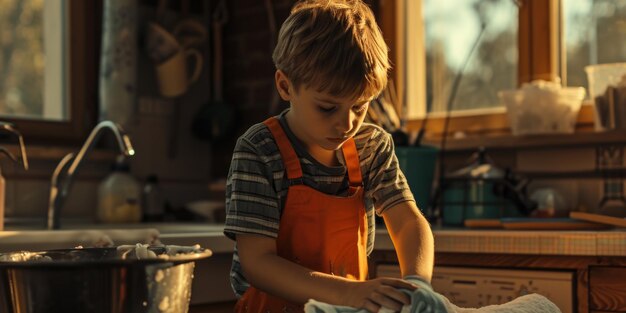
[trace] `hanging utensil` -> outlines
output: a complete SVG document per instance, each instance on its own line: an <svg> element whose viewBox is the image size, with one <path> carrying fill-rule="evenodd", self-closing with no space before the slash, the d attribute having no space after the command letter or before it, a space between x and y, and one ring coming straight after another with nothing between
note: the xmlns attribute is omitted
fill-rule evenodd
<svg viewBox="0 0 626 313"><path fill-rule="evenodd" d="M221 0L218 4L215 12L212 17L212 22L214 50L213 81L213 91L214 99L202 107L196 115L192 124L192 132L200 139L216 142L222 141L233 132L235 124L235 108L231 105L225 102L223 98L223 91L222 70L223 66L222 53L222 30L223 26L228 20L228 13L225 0Z"/></svg>
<svg viewBox="0 0 626 313"><path fill-rule="evenodd" d="M178 129L180 124L181 112L181 108L182 102L178 97L174 100L173 115L170 124L171 129L170 129L168 141L168 155L170 159L176 158L177 153L177 142L179 132ZM189 0L183 0L181 5L182 7L182 15L183 19L187 18L189 11ZM162 9L161 4L159 9Z"/></svg>

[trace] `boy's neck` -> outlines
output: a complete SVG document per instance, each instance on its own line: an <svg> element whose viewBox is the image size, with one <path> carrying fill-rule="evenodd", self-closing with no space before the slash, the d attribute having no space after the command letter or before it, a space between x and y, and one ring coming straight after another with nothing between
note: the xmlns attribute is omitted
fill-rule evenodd
<svg viewBox="0 0 626 313"><path fill-rule="evenodd" d="M330 167L334 167L340 165L336 155L336 152L323 149L319 149L322 151L316 152L309 148L307 148L309 154L319 162L324 165Z"/></svg>
<svg viewBox="0 0 626 313"><path fill-rule="evenodd" d="M288 126L291 131L298 141L304 146L307 151L315 160L324 165L330 167L338 166L340 164L335 151L325 149L313 143L309 143L306 139L306 135L300 132L299 128L292 122L293 118L289 118L291 111L288 111L284 116Z"/></svg>

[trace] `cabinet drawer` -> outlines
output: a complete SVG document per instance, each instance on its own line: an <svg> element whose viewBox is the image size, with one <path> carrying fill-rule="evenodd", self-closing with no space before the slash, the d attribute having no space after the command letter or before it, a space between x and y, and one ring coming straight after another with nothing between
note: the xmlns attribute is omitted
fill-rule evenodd
<svg viewBox="0 0 626 313"><path fill-rule="evenodd" d="M626 267L590 267L589 279L590 305L590 309L594 310L620 312L626 312Z"/></svg>

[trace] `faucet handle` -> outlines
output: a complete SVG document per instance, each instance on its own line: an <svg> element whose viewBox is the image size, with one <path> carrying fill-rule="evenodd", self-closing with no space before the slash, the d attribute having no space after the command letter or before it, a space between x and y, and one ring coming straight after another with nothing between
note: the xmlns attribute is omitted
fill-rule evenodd
<svg viewBox="0 0 626 313"><path fill-rule="evenodd" d="M19 142L20 148L20 157L19 159L23 165L24 169L28 170L29 166L25 146L24 140L22 135L13 124L8 122L0 121L0 131L5 131L17 136ZM2 148L4 153L15 162L18 162L16 158L6 149Z"/></svg>

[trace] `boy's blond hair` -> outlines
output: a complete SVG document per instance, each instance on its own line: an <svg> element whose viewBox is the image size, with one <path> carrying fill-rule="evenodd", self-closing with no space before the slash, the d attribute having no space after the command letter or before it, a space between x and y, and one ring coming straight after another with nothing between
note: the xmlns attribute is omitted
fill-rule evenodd
<svg viewBox="0 0 626 313"><path fill-rule="evenodd" d="M388 49L370 8L360 0L305 0L297 3L281 27L276 47L273 53L273 60L277 69L283 71L297 90L303 85L337 97L351 97L360 99L367 99L377 96L386 86L389 66Z"/></svg>

